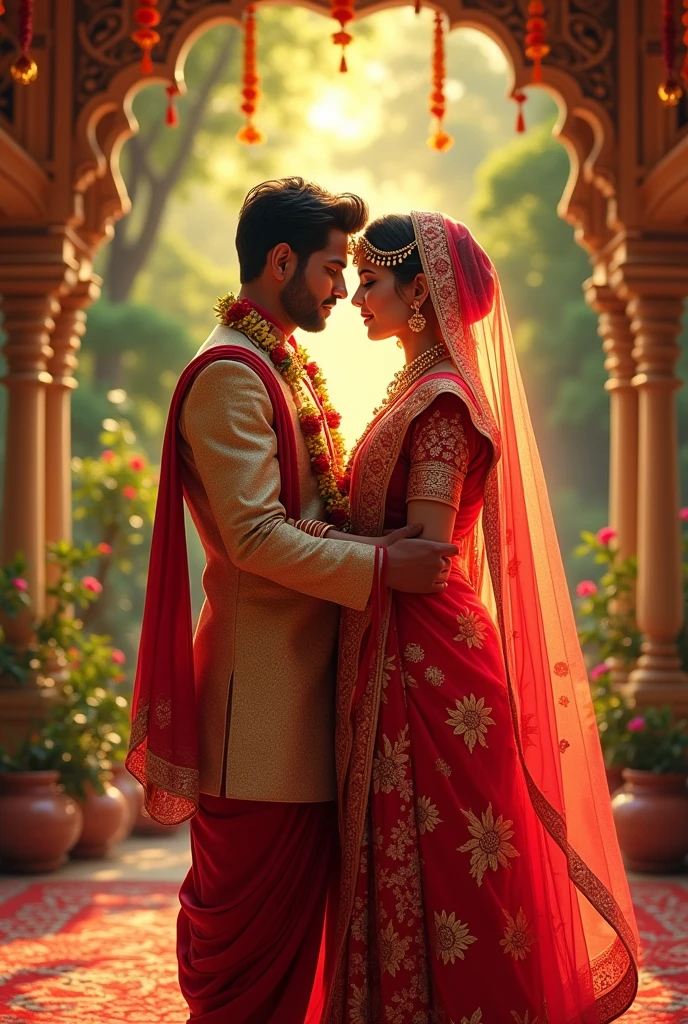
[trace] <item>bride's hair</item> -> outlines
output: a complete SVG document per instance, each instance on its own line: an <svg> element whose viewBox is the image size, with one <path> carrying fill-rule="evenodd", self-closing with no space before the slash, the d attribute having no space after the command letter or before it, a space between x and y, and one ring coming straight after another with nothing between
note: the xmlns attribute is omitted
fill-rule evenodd
<svg viewBox="0 0 688 1024"><path fill-rule="evenodd" d="M495 292L494 272L490 260L467 229L465 233L457 242L457 252L465 278L471 294L471 311L467 318L469 322L474 322L486 316L492 308ZM369 223L363 234L373 246L385 252L401 249L416 239L411 215L388 214ZM387 268L395 275L397 291L404 285L411 283L417 275L425 272L417 245L402 262Z"/></svg>

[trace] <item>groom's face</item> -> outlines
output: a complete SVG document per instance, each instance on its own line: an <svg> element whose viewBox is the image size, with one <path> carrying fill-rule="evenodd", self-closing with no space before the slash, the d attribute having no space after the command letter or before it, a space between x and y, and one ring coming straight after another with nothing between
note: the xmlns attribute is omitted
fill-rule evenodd
<svg viewBox="0 0 688 1024"><path fill-rule="evenodd" d="M325 248L314 253L306 260L299 260L292 276L280 292L280 301L289 318L300 328L309 332L319 332L325 328L327 319L337 300L346 298L347 294L343 271L347 264L348 235L334 228L330 233Z"/></svg>

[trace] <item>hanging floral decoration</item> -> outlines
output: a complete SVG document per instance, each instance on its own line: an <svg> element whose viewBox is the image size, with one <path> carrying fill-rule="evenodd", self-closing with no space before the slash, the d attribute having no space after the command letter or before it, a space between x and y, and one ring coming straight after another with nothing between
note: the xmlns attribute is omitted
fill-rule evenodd
<svg viewBox="0 0 688 1024"><path fill-rule="evenodd" d="M131 37L143 52L141 67L142 74L151 74L153 70L151 58L151 51L160 40L160 36L156 28L159 24L161 19L160 13L155 9L159 0L139 0L139 5L134 15L134 20L138 27L131 33Z"/></svg>
<svg viewBox="0 0 688 1024"><path fill-rule="evenodd" d="M676 14L674 0L662 0L662 54L664 66L664 79L658 89L658 95L661 102L664 106L671 107L676 106L683 95L683 90L675 73L676 59Z"/></svg>
<svg viewBox="0 0 688 1024"><path fill-rule="evenodd" d="M4 0L0 0L0 16L1 16L6 13L5 8L3 1Z"/></svg>
<svg viewBox="0 0 688 1024"><path fill-rule="evenodd" d="M528 4L528 19L526 25L526 41L525 53L528 58L533 61L533 71L532 82L537 83L542 83L542 59L550 53L551 48L546 41L547 24L545 18L545 4L539 0L531 0Z"/></svg>
<svg viewBox="0 0 688 1024"><path fill-rule="evenodd" d="M354 19L354 4L355 0L332 0L332 8L331 12L332 16L340 25L340 29L332 35L333 41L336 45L341 46L342 53L339 70L342 73L347 72L346 52L346 48L353 40L353 38L347 29L347 25Z"/></svg>
<svg viewBox="0 0 688 1024"><path fill-rule="evenodd" d="M244 32L243 74L242 78L243 86L241 93L243 100L240 109L246 118L246 122L239 131L236 137L238 141L246 145L260 145L266 141L266 135L254 125L253 120L261 94L259 89L260 79L257 72L257 50L255 5L251 4L246 9Z"/></svg>
<svg viewBox="0 0 688 1024"><path fill-rule="evenodd" d="M415 0L415 14L418 15L421 13L422 5L422 0Z"/></svg>
<svg viewBox="0 0 688 1024"><path fill-rule="evenodd" d="M165 88L168 99L165 119L167 127L178 128L179 121L175 101L180 91L176 83L172 83Z"/></svg>
<svg viewBox="0 0 688 1024"><path fill-rule="evenodd" d="M451 148L455 140L443 130L443 122L446 111L446 101L444 89L446 70L444 30L443 16L439 11L434 14L434 27L432 69L432 87L430 95L430 112L434 120L432 133L428 139L428 145L437 151L444 152Z"/></svg>
<svg viewBox="0 0 688 1024"><path fill-rule="evenodd" d="M28 85L35 81L38 75L38 68L36 63L30 55L30 49L33 37L33 13L34 5L33 0L20 0L19 13L19 38L20 54L11 66L10 71L14 81L22 85Z"/></svg>
<svg viewBox="0 0 688 1024"><path fill-rule="evenodd" d="M516 125L516 133L523 133L526 131L526 127L523 107L528 98L526 93L522 90L517 90L512 93L512 99L518 104L518 111Z"/></svg>
<svg viewBox="0 0 688 1024"><path fill-rule="evenodd" d="M684 11L682 17L682 24L684 29L683 36L683 42L686 49L686 52L681 72L681 76L688 87L688 0L683 0Z"/></svg>

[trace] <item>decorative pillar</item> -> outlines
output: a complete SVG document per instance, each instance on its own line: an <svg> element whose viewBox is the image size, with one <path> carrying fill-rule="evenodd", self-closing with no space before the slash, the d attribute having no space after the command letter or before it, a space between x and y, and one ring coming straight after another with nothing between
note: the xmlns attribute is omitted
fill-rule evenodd
<svg viewBox="0 0 688 1024"><path fill-rule="evenodd" d="M624 559L637 553L638 454L638 395L632 384L636 366L633 355L634 338L625 303L609 285L596 283L592 278L583 285L587 302L599 315L598 332L603 342L603 350L606 356L605 368L610 376L604 385L610 396L610 450L609 525L616 529L619 552Z"/></svg>
<svg viewBox="0 0 688 1024"><path fill-rule="evenodd" d="M77 356L86 324L85 308L99 296L99 279L89 276L66 289L60 297L60 308L51 337L52 356L47 367L51 380L46 389L45 455L45 543L56 543L62 540L72 540L71 491L71 391L78 386L74 375L78 362ZM47 563L48 582L55 567Z"/></svg>
<svg viewBox="0 0 688 1024"><path fill-rule="evenodd" d="M628 309L635 341L633 353L638 369L631 382L638 395L639 420L638 553L637 620L644 637L641 658L628 680L639 707L670 704L679 715L688 711L688 676L681 666L676 641L684 620L684 607L680 534L676 392L681 385L674 373L680 350L676 343L687 283L666 271L664 287L656 266L646 287L636 279L629 286L630 298Z"/></svg>

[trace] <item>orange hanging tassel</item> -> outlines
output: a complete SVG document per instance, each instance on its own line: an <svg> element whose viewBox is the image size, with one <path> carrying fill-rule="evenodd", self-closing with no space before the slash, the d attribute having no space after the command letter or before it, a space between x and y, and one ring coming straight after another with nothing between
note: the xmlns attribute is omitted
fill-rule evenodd
<svg viewBox="0 0 688 1024"><path fill-rule="evenodd" d="M545 5L539 0L530 0L528 7L528 19L526 25L526 44L525 53L527 57L533 61L533 74L532 79L533 83L542 83L542 59L550 53L551 48L546 42L546 34Z"/></svg>
<svg viewBox="0 0 688 1024"><path fill-rule="evenodd" d="M451 148L455 140L443 130L443 122L446 111L446 101L444 92L445 70L446 72L445 59L444 30L443 16L440 12L436 12L434 18L434 41L432 63L432 89L430 95L430 112L434 119L434 130L428 139L428 146L440 152L444 152Z"/></svg>
<svg viewBox="0 0 688 1024"><path fill-rule="evenodd" d="M155 9L159 0L139 0L139 5L134 15L134 20L139 27L130 36L143 52L141 66L141 71L145 76L153 73L153 67L151 56L151 51L160 40L160 36L156 29L161 19L160 13Z"/></svg>
<svg viewBox="0 0 688 1024"><path fill-rule="evenodd" d="M239 131L236 137L238 141L246 145L256 145L263 144L266 140L265 134L253 125L253 116L256 111L261 94L259 89L260 79L257 72L257 55L255 7L252 3L246 9L246 14L244 30L244 48L243 87L241 92L243 99L240 109L246 117L246 123Z"/></svg>
<svg viewBox="0 0 688 1024"><path fill-rule="evenodd" d="M512 93L512 98L518 105L518 113L516 125L516 133L523 133L526 131L526 127L523 107L528 98L525 92L519 90Z"/></svg>
<svg viewBox="0 0 688 1024"><path fill-rule="evenodd" d="M346 48L353 40L352 35L348 32L346 26L354 19L354 4L355 0L332 0L331 16L340 23L340 29L333 34L332 38L334 43L342 48L342 54L339 69L340 73L344 73L348 70L346 58Z"/></svg>
<svg viewBox="0 0 688 1024"><path fill-rule="evenodd" d="M421 13L421 9L422 5L421 0L415 0L415 14L417 15Z"/></svg>
<svg viewBox="0 0 688 1024"><path fill-rule="evenodd" d="M658 95L661 102L664 106L672 107L677 105L683 95L683 90L675 74L676 54L676 21L674 0L663 0L662 15L662 51L664 66L664 80L658 88Z"/></svg>
<svg viewBox="0 0 688 1024"><path fill-rule="evenodd" d="M175 101L176 96L179 94L179 89L175 82L165 88L168 99L168 103L166 111L165 120L168 127L174 128L178 127L179 121Z"/></svg>
<svg viewBox="0 0 688 1024"><path fill-rule="evenodd" d="M36 63L30 55L30 49L33 37L33 0L20 0L19 15L19 30L18 34L21 53L11 66L10 71L13 80L19 84L28 85L35 81L38 75L38 68Z"/></svg>
<svg viewBox="0 0 688 1024"><path fill-rule="evenodd" d="M5 8L3 1L4 0L0 0L0 16L1 16L6 13Z"/></svg>
<svg viewBox="0 0 688 1024"><path fill-rule="evenodd" d="M686 48L686 52L681 72L681 76L688 86L688 0L683 0L684 12L682 16L682 23L684 28L683 41Z"/></svg>

